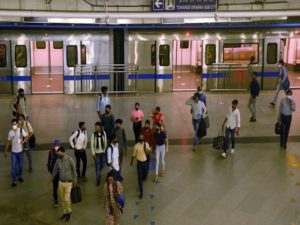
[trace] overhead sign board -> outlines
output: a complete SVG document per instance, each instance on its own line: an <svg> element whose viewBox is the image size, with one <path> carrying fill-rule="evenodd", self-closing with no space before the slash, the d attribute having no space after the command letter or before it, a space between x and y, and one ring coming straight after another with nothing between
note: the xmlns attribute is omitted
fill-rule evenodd
<svg viewBox="0 0 300 225"><path fill-rule="evenodd" d="M152 0L152 11L177 12L188 12L193 11L197 12L212 11L216 11L218 4L218 0Z"/></svg>

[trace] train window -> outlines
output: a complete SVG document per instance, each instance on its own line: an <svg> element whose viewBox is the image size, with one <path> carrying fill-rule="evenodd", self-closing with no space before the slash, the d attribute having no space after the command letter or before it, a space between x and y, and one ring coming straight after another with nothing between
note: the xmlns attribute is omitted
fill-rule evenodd
<svg viewBox="0 0 300 225"><path fill-rule="evenodd" d="M169 66L170 62L170 46L168 45L160 45L159 48L159 65L162 66Z"/></svg>
<svg viewBox="0 0 300 225"><path fill-rule="evenodd" d="M2 44L0 44L0 67L5 67L7 66L6 53L6 45Z"/></svg>
<svg viewBox="0 0 300 225"><path fill-rule="evenodd" d="M56 49L62 49L63 47L63 41L53 41L53 48Z"/></svg>
<svg viewBox="0 0 300 225"><path fill-rule="evenodd" d="M244 63L248 64L250 62L250 58L253 57L255 58L254 64L258 64L258 56L259 44L257 43L225 43L223 49L223 62L226 63Z"/></svg>
<svg viewBox="0 0 300 225"><path fill-rule="evenodd" d="M156 45L154 44L152 45L151 46L151 66L155 66L156 64Z"/></svg>
<svg viewBox="0 0 300 225"><path fill-rule="evenodd" d="M183 49L188 49L189 47L189 41L183 40L184 41L180 41L180 48Z"/></svg>
<svg viewBox="0 0 300 225"><path fill-rule="evenodd" d="M211 65L216 62L216 45L214 44L207 44L205 48L205 64L207 65Z"/></svg>
<svg viewBox="0 0 300 225"><path fill-rule="evenodd" d="M27 50L25 45L16 45L15 48L15 63L16 67L27 67Z"/></svg>
<svg viewBox="0 0 300 225"><path fill-rule="evenodd" d="M77 47L76 45L68 45L67 48L67 66L69 67L73 67L77 64L78 60L78 56Z"/></svg>
<svg viewBox="0 0 300 225"><path fill-rule="evenodd" d="M276 64L277 62L277 43L268 43L267 46L267 64Z"/></svg>
<svg viewBox="0 0 300 225"><path fill-rule="evenodd" d="M36 49L45 49L46 47L46 42L44 41L36 41Z"/></svg>
<svg viewBox="0 0 300 225"><path fill-rule="evenodd" d="M86 64L86 46L85 45L81 45L81 63L82 65Z"/></svg>

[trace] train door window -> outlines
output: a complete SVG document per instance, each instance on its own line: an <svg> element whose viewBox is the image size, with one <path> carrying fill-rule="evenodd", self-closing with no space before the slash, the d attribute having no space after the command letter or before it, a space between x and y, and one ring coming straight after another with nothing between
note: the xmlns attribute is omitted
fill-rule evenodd
<svg viewBox="0 0 300 225"><path fill-rule="evenodd" d="M211 65L216 62L216 45L214 44L207 44L205 48L205 64L207 65Z"/></svg>
<svg viewBox="0 0 300 225"><path fill-rule="evenodd" d="M156 64L156 45L154 44L152 45L151 46L151 66L155 66Z"/></svg>
<svg viewBox="0 0 300 225"><path fill-rule="evenodd" d="M251 57L255 57L254 65L258 63L258 51L259 47L258 43L225 43L223 49L223 62L226 63L249 63Z"/></svg>
<svg viewBox="0 0 300 225"><path fill-rule="evenodd" d="M278 49L277 43L268 43L267 46L267 64L276 64L277 62L277 47Z"/></svg>
<svg viewBox="0 0 300 225"><path fill-rule="evenodd" d="M36 41L36 49L45 49L46 47L46 42L44 41Z"/></svg>
<svg viewBox="0 0 300 225"><path fill-rule="evenodd" d="M180 41L180 48L183 49L188 49L189 47L189 41L183 40L184 41Z"/></svg>
<svg viewBox="0 0 300 225"><path fill-rule="evenodd" d="M62 49L63 47L63 41L53 41L53 48L56 49Z"/></svg>
<svg viewBox="0 0 300 225"><path fill-rule="evenodd" d="M81 45L81 64L84 65L86 64L86 46L85 45Z"/></svg>
<svg viewBox="0 0 300 225"><path fill-rule="evenodd" d="M169 66L170 62L170 46L168 45L160 45L159 48L159 65L162 66Z"/></svg>
<svg viewBox="0 0 300 225"><path fill-rule="evenodd" d="M73 67L77 64L78 60L78 56L77 47L76 45L68 45L67 48L67 66L69 67Z"/></svg>
<svg viewBox="0 0 300 225"><path fill-rule="evenodd" d="M0 67L5 67L7 66L6 55L6 46L4 44L0 44Z"/></svg>
<svg viewBox="0 0 300 225"><path fill-rule="evenodd" d="M27 50L25 45L16 45L15 48L15 63L16 67L27 67Z"/></svg>

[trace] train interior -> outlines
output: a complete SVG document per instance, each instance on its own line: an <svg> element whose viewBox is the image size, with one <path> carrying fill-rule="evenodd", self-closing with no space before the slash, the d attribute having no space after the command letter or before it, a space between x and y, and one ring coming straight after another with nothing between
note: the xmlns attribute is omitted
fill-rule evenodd
<svg viewBox="0 0 300 225"><path fill-rule="evenodd" d="M291 87L296 88L300 88L300 38L290 38L288 39L282 40L284 47L283 51L284 51L283 56L285 63L286 61L288 71L288 75L291 83Z"/></svg>

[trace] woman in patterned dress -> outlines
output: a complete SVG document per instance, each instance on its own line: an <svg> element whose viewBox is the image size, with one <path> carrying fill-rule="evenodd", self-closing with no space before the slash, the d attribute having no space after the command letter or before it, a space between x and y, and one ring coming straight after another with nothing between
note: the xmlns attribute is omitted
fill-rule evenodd
<svg viewBox="0 0 300 225"><path fill-rule="evenodd" d="M122 193L123 192L123 188L120 182L116 181L114 178L113 173L109 173L107 177L106 182L104 189L104 208L106 212L107 216L106 217L106 225L118 225L119 223L122 210L120 206L116 201L116 197L117 195Z"/></svg>

